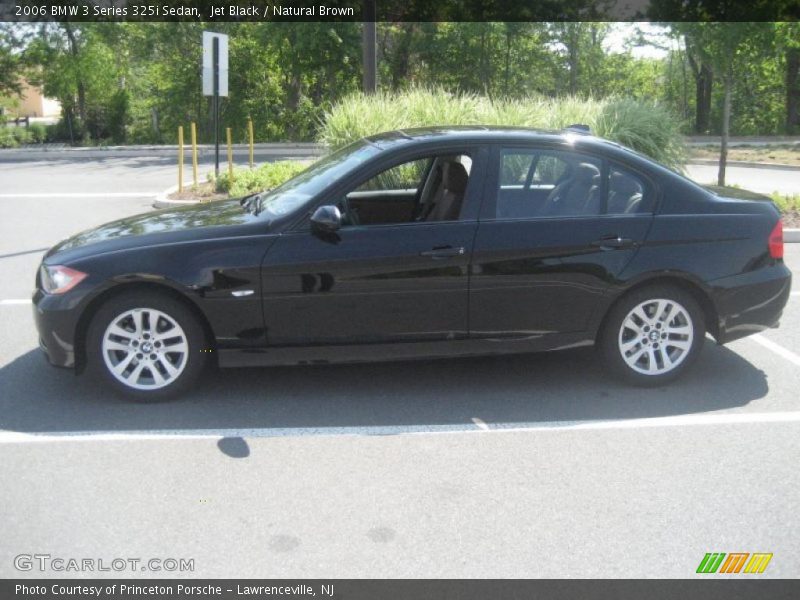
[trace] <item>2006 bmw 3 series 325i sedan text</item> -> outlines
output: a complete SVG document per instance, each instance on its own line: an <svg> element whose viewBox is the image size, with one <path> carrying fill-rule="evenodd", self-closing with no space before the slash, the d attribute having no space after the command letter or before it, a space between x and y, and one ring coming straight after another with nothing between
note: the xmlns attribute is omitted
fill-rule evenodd
<svg viewBox="0 0 800 600"><path fill-rule="evenodd" d="M42 348L52 364L99 375L117 389L139 399L159 398L186 389L210 365L233 366L344 362L541 351L595 344L612 372L635 384L660 385L677 377L694 362L708 333L721 344L777 325L790 291L790 273L783 262L782 228L777 210L767 198L729 189L708 190L628 149L572 129L558 133L496 128L435 128L392 132L364 139L331 154L275 190L242 198L153 212L109 223L59 243L47 253L37 275L34 308Z"/></svg>

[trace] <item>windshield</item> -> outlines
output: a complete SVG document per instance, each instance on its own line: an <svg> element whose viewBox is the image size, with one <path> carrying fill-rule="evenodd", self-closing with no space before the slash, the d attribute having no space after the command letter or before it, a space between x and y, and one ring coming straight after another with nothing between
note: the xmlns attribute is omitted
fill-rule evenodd
<svg viewBox="0 0 800 600"><path fill-rule="evenodd" d="M296 176L270 191L258 194L254 214L265 213L268 217L275 218L286 215L296 210L317 194L359 165L380 152L379 148L364 140L360 140L324 157Z"/></svg>

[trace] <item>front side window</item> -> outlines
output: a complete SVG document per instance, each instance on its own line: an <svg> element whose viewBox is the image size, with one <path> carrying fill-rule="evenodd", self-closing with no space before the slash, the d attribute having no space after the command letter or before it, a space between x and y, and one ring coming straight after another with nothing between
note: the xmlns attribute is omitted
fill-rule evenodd
<svg viewBox="0 0 800 600"><path fill-rule="evenodd" d="M501 168L496 206L496 219L520 219L541 217L588 216L600 214L602 194L602 162L596 158L574 153L546 150L508 150L501 153Z"/></svg>
<svg viewBox="0 0 800 600"><path fill-rule="evenodd" d="M466 154L447 154L426 156L403 162L383 171L363 182L340 199L338 206L343 215L345 226L383 225L404 223L458 220L465 199L472 163L470 156Z"/></svg>
<svg viewBox="0 0 800 600"><path fill-rule="evenodd" d="M252 204L254 214L261 214L268 218L277 218L288 214L300 208L313 197L339 179L344 177L380 152L380 148L361 140L324 157L296 176L270 191L266 191L256 195Z"/></svg>

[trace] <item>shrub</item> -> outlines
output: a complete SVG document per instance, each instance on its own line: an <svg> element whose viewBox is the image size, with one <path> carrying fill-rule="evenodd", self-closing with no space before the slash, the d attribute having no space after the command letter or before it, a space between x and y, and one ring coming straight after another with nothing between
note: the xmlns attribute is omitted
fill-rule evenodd
<svg viewBox="0 0 800 600"><path fill-rule="evenodd" d="M33 143L42 143L46 140L47 134L47 130L45 125L41 123L31 123L28 129Z"/></svg>
<svg viewBox="0 0 800 600"><path fill-rule="evenodd" d="M11 127L0 124L0 148L13 148L19 145L18 141L14 137Z"/></svg>
<svg viewBox="0 0 800 600"><path fill-rule="evenodd" d="M52 124L46 126L46 142L56 142L71 143L71 138L69 128L69 124L63 118L56 123Z"/></svg>
<svg viewBox="0 0 800 600"><path fill-rule="evenodd" d="M226 193L233 197L241 196L274 188L304 170L309 164L304 161L285 160L276 162L266 163L254 169L246 168L234 168L233 185L226 171L221 171L219 177L215 180L213 174L209 174L208 179L215 182L215 188L217 192Z"/></svg>
<svg viewBox="0 0 800 600"><path fill-rule="evenodd" d="M355 94L345 97L323 115L318 142L335 149L368 135L390 130L435 125L498 125L530 127L556 131L576 122L589 125L595 135L614 141L638 151L672 168L681 169L685 159L685 148L678 119L659 104L626 98L582 99L575 97L548 98L538 97L510 100L492 100L487 97L464 93L450 93L441 89L416 88L400 93Z"/></svg>
<svg viewBox="0 0 800 600"><path fill-rule="evenodd" d="M21 145L28 144L34 141L34 137L29 128L22 126L8 126L0 124L0 148L15 148Z"/></svg>

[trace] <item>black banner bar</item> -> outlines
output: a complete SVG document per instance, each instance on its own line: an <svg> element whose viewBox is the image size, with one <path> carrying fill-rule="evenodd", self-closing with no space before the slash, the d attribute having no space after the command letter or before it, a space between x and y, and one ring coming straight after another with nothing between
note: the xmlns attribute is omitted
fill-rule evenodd
<svg viewBox="0 0 800 600"><path fill-rule="evenodd" d="M104 579L94 580L74 579L0 580L0 598L6 600L17 599L56 600L92 598L99 600L151 599L156 600L254 599L277 598L295 600L312 598L326 600L478 600L525 599L586 600L596 599L679 600L737 600L751 599L788 600L800 597L800 580L773 580L750 576L721 579L705 579L702 575L693 580L375 580L240 580L228 579L206 580Z"/></svg>
<svg viewBox="0 0 800 600"><path fill-rule="evenodd" d="M382 22L491 21L791 21L800 19L800 0L376 0L374 20ZM37 0L0 0L0 21L17 22L58 21L182 21L201 22L240 21L258 22L273 21L302 21L359 22L369 19L364 0Z"/></svg>

